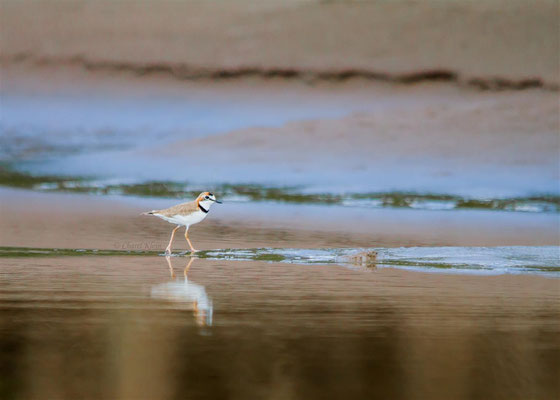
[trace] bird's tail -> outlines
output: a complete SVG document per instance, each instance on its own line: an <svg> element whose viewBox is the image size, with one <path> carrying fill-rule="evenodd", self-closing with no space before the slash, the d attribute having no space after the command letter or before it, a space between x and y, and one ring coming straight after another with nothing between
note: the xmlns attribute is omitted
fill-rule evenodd
<svg viewBox="0 0 560 400"><path fill-rule="evenodd" d="M139 215L152 215L154 214L156 210L151 210L153 211L145 212L144 212Z"/></svg>

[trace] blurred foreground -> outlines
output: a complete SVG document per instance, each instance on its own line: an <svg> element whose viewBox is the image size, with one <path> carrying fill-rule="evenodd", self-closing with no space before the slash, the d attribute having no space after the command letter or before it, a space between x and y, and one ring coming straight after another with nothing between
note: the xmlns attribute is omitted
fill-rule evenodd
<svg viewBox="0 0 560 400"><path fill-rule="evenodd" d="M91 398L152 399L228 398L331 399L338 398L400 399L411 398L452 399L552 399L560 395L558 354L560 327L558 280L531 276L498 276L494 277L434 275L390 269L351 270L335 266L308 266L259 262L193 260L186 279L182 274L189 258L172 257L172 272L163 257L152 256L102 257L72 257L0 259L0 268L4 285L0 294L0 327L1 357L6 366L0 378L2 398L57 399Z"/></svg>

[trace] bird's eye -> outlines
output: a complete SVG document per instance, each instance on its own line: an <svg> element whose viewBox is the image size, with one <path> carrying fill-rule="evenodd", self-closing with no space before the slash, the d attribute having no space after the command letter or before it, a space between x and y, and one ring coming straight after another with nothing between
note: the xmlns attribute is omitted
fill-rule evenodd
<svg viewBox="0 0 560 400"><path fill-rule="evenodd" d="M209 196L205 196L205 199L209 199Z"/></svg>

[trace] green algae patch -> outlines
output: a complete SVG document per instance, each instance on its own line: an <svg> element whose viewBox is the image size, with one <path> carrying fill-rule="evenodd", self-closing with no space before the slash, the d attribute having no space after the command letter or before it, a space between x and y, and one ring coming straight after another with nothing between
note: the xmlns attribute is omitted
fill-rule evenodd
<svg viewBox="0 0 560 400"><path fill-rule="evenodd" d="M161 252L155 251L127 250L108 250L86 249L69 249L47 248L15 247L4 247L0 247L0 258L14 258L27 257L31 258L40 257L54 257L77 256L122 256L129 255L138 256L147 255L152 256L161 254Z"/></svg>
<svg viewBox="0 0 560 400"><path fill-rule="evenodd" d="M114 185L109 187L110 191L120 190L121 193L125 195L131 195L153 197L176 197L189 195L193 195L195 192L189 192L184 190L185 186L186 185L172 182L162 182L154 181L140 184L122 185Z"/></svg>
<svg viewBox="0 0 560 400"><path fill-rule="evenodd" d="M253 259L253 260L258 261L277 262L281 262L285 261L285 257L279 254L257 254Z"/></svg>
<svg viewBox="0 0 560 400"><path fill-rule="evenodd" d="M304 204L306 203L317 204L341 204L344 196L324 193L322 194L309 194L301 192L302 188L298 187L270 187L262 185L219 185L215 190L226 195L233 195L242 196L252 201L269 201Z"/></svg>
<svg viewBox="0 0 560 400"><path fill-rule="evenodd" d="M228 200L251 202L271 202L291 204L330 205L371 208L402 208L432 210L492 210L522 212L560 212L560 196L554 195L489 199L465 198L453 195L405 192L338 193L307 193L305 187L297 186L284 186L280 187L252 184L219 184L203 189L208 189L218 194L218 197ZM164 181L150 181L134 183L113 183L78 177L53 176L49 175L33 175L15 170L6 163L0 166L0 185L10 187L30 189L46 192L63 192L105 195L116 195L163 198L192 199L201 192L202 188L193 186L186 182Z"/></svg>
<svg viewBox="0 0 560 400"><path fill-rule="evenodd" d="M0 165L0 185L4 186L20 188L33 188L37 185L42 184L50 184L54 187L64 183L66 179L62 177L46 175L42 175L36 176L21 172L17 172L5 165Z"/></svg>

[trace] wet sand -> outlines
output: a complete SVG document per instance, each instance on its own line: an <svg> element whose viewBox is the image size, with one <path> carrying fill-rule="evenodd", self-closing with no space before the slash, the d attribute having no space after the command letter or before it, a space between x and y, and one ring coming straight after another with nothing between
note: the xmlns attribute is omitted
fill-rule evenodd
<svg viewBox="0 0 560 400"><path fill-rule="evenodd" d="M515 213L499 211L436 211L354 208L347 207L249 203L226 203L212 208L212 214L205 222L192 228L191 237L198 249L251 248L265 247L284 248L441 246L462 246L557 245L560 239L560 222L558 214ZM74 194L40 193L27 190L0 189L2 209L0 239L3 246L140 250L164 250L173 226L168 223L139 213L156 208L164 208L177 203L178 199L152 199L112 196L94 196ZM178 237L175 245L177 250L188 248L182 237Z"/></svg>

